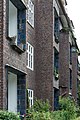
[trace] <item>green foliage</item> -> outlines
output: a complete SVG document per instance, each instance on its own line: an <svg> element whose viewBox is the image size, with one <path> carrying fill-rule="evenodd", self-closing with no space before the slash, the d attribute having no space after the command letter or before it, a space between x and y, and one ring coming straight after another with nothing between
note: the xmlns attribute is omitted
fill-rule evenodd
<svg viewBox="0 0 80 120"><path fill-rule="evenodd" d="M74 101L69 98L60 98L60 110L56 111L52 112L54 111L50 111L50 106L48 101L44 102L41 100L36 100L32 108L27 110L28 114L27 112L26 120L77 120L75 119L76 117L76 108L74 102Z"/></svg>
<svg viewBox="0 0 80 120"><path fill-rule="evenodd" d="M30 118L27 117L27 120L52 120L51 117L51 116L50 112L46 112L44 111L42 112L32 112L32 117Z"/></svg>
<svg viewBox="0 0 80 120"><path fill-rule="evenodd" d="M66 98L60 98L59 105L60 103L60 110L62 110L62 113L63 111L65 118L66 116L65 120L72 119L73 119L77 116L76 111L76 107L75 102L68 97ZM68 117L69 117L69 118L68 119Z"/></svg>
<svg viewBox="0 0 80 120"><path fill-rule="evenodd" d="M74 120L80 120L80 117L79 117Z"/></svg>
<svg viewBox="0 0 80 120"><path fill-rule="evenodd" d="M78 104L80 107L80 84L78 87Z"/></svg>
<svg viewBox="0 0 80 120"><path fill-rule="evenodd" d="M35 100L34 104L31 109L28 109L27 112L27 117L26 115L27 120L52 120L50 119L49 119L51 114L50 115L49 109L50 111L50 106L48 100L45 101L47 102L43 102L42 100Z"/></svg>
<svg viewBox="0 0 80 120"><path fill-rule="evenodd" d="M54 111L54 112L52 112L52 117L55 118L54 120L72 120L76 118L76 116L72 115L69 111L61 110L60 111ZM52 120L53 120L53 119Z"/></svg>
<svg viewBox="0 0 80 120"><path fill-rule="evenodd" d="M77 106L76 110L77 116L78 118L80 115L80 106Z"/></svg>
<svg viewBox="0 0 80 120"><path fill-rule="evenodd" d="M32 108L35 110L33 111L44 112L42 111L48 112L50 109L50 105L48 100L45 101L45 102L41 100L35 100L34 104Z"/></svg>
<svg viewBox="0 0 80 120"><path fill-rule="evenodd" d="M0 120L20 120L19 116L14 114L14 113L9 112L5 111L0 111Z"/></svg>

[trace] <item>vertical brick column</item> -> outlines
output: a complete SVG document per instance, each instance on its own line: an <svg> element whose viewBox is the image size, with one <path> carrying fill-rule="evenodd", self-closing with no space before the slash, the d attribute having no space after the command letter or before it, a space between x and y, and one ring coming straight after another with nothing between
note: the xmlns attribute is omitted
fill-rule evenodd
<svg viewBox="0 0 80 120"><path fill-rule="evenodd" d="M0 0L0 109L4 108L3 107L3 0Z"/></svg>
<svg viewBox="0 0 80 120"><path fill-rule="evenodd" d="M60 34L59 47L59 81L60 91L60 95L67 96L68 96L69 92L69 81L70 77L69 66L69 46L70 48L69 41L69 32L64 30L62 30Z"/></svg>
<svg viewBox="0 0 80 120"><path fill-rule="evenodd" d="M36 0L35 5L35 34L36 43L35 52L35 68L36 72L35 76L36 88L36 97L39 99L43 99L45 101L47 99L49 100L52 107L53 109L53 103L54 105L53 100L53 26L54 28L53 23L53 0Z"/></svg>
<svg viewBox="0 0 80 120"><path fill-rule="evenodd" d="M78 77L77 72L78 74L78 70L77 61L78 63L77 59L78 61L78 56L77 52L72 52L72 95L77 102L77 81Z"/></svg>

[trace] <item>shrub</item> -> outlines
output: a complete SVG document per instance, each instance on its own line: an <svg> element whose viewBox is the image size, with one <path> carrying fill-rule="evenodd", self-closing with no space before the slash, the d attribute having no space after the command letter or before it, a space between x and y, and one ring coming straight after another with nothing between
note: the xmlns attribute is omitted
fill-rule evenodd
<svg viewBox="0 0 80 120"><path fill-rule="evenodd" d="M60 106L60 108L59 106L60 110L64 111L64 115L67 117L69 117L69 119L73 119L77 116L76 111L77 110L76 107L75 103L72 99L71 101L71 98L67 97L68 98L60 98L59 102ZM65 113L65 111L66 111L66 112ZM66 117L66 119L67 119L67 118Z"/></svg>
<svg viewBox="0 0 80 120"><path fill-rule="evenodd" d="M51 113L50 115L49 109L50 111L50 106L48 100L45 101L47 102L43 102L42 100L35 100L34 105L33 104L32 108L28 109L27 112L27 117L26 115L27 120L51 120L50 117Z"/></svg>
<svg viewBox="0 0 80 120"><path fill-rule="evenodd" d="M9 112L5 111L0 111L0 120L20 120L19 116L14 114L14 113Z"/></svg>
<svg viewBox="0 0 80 120"><path fill-rule="evenodd" d="M44 102L41 100L36 100L32 108L27 111L28 112L26 117L27 119L28 120L74 120L76 117L76 107L73 101L74 100L72 100L69 98L60 98L60 110L56 111L52 112L54 111L50 111L50 106L48 101Z"/></svg>
<svg viewBox="0 0 80 120"><path fill-rule="evenodd" d="M45 102L41 100L35 100L34 104L32 108L33 109L35 110L33 111L44 112L42 111L48 112L50 109L50 105L48 100L45 101Z"/></svg>

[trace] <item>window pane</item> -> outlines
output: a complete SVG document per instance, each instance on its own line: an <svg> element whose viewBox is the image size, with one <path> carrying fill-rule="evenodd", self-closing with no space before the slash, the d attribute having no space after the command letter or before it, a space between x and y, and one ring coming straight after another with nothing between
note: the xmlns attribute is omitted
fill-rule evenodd
<svg viewBox="0 0 80 120"><path fill-rule="evenodd" d="M29 46L29 53L30 51L30 44Z"/></svg>
<svg viewBox="0 0 80 120"><path fill-rule="evenodd" d="M29 62L29 68L30 66L30 60Z"/></svg>
<svg viewBox="0 0 80 120"><path fill-rule="evenodd" d="M32 46L31 48L31 54L32 52Z"/></svg>
<svg viewBox="0 0 80 120"><path fill-rule="evenodd" d="M17 9L10 0L9 2L9 37L16 37L16 44L17 42Z"/></svg>
<svg viewBox="0 0 80 120"><path fill-rule="evenodd" d="M30 96L30 90L29 92L29 98Z"/></svg>
<svg viewBox="0 0 80 120"><path fill-rule="evenodd" d="M32 99L31 101L31 107L32 105Z"/></svg>
<svg viewBox="0 0 80 120"><path fill-rule="evenodd" d="M34 19L33 17L34 17L31 13L35 14L34 13L34 3L33 5L32 0L30 0L28 3L28 19L29 23L33 26L34 21L33 23Z"/></svg>
<svg viewBox="0 0 80 120"><path fill-rule="evenodd" d="M31 98L32 96L32 90L31 92Z"/></svg>
<svg viewBox="0 0 80 120"><path fill-rule="evenodd" d="M30 60L31 55L29 53L29 62Z"/></svg>

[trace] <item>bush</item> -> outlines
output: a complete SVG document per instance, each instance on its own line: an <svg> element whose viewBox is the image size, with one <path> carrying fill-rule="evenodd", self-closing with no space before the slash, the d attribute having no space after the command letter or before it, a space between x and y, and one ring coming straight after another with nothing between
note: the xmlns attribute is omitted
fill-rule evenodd
<svg viewBox="0 0 80 120"><path fill-rule="evenodd" d="M80 120L80 117L79 117L74 120Z"/></svg>
<svg viewBox="0 0 80 120"><path fill-rule="evenodd" d="M47 112L50 110L50 105L48 100L45 101L45 102L41 100L35 100L34 104L32 108L33 109L35 110L33 111L44 112L42 111Z"/></svg>
<svg viewBox="0 0 80 120"><path fill-rule="evenodd" d="M48 100L46 100L46 102L41 101L43 100L35 100L34 104L31 109L28 109L27 112L27 117L26 115L27 120L51 120L50 117L51 113L50 115L49 109L50 111L50 106Z"/></svg>
<svg viewBox="0 0 80 120"><path fill-rule="evenodd" d="M75 102L72 100L70 100L72 99L68 97L66 98L60 98L59 103L60 107L59 105L59 109L64 113L64 116L66 116L66 119L64 120L67 120L68 116L70 120L71 119L77 118L75 117L77 116L76 111L77 110L76 107ZM65 112L63 112L63 111L64 111Z"/></svg>
<svg viewBox="0 0 80 120"><path fill-rule="evenodd" d="M5 111L0 111L0 120L20 120L19 116L14 114L14 113L9 112Z"/></svg>
<svg viewBox="0 0 80 120"><path fill-rule="evenodd" d="M69 113L69 111L61 110L59 111L60 110L52 112L52 118L55 118L54 120L74 120L76 118L76 116L73 116ZM53 120L53 119L52 119Z"/></svg>
<svg viewBox="0 0 80 120"><path fill-rule="evenodd" d="M73 101L74 100L72 100L69 98L60 98L60 102L59 100L60 104L60 110L56 111L52 112L54 111L50 111L50 106L48 101L44 102L41 100L36 100L32 108L30 109L28 109L26 118L28 118L25 120L74 120L76 117L76 107Z"/></svg>

